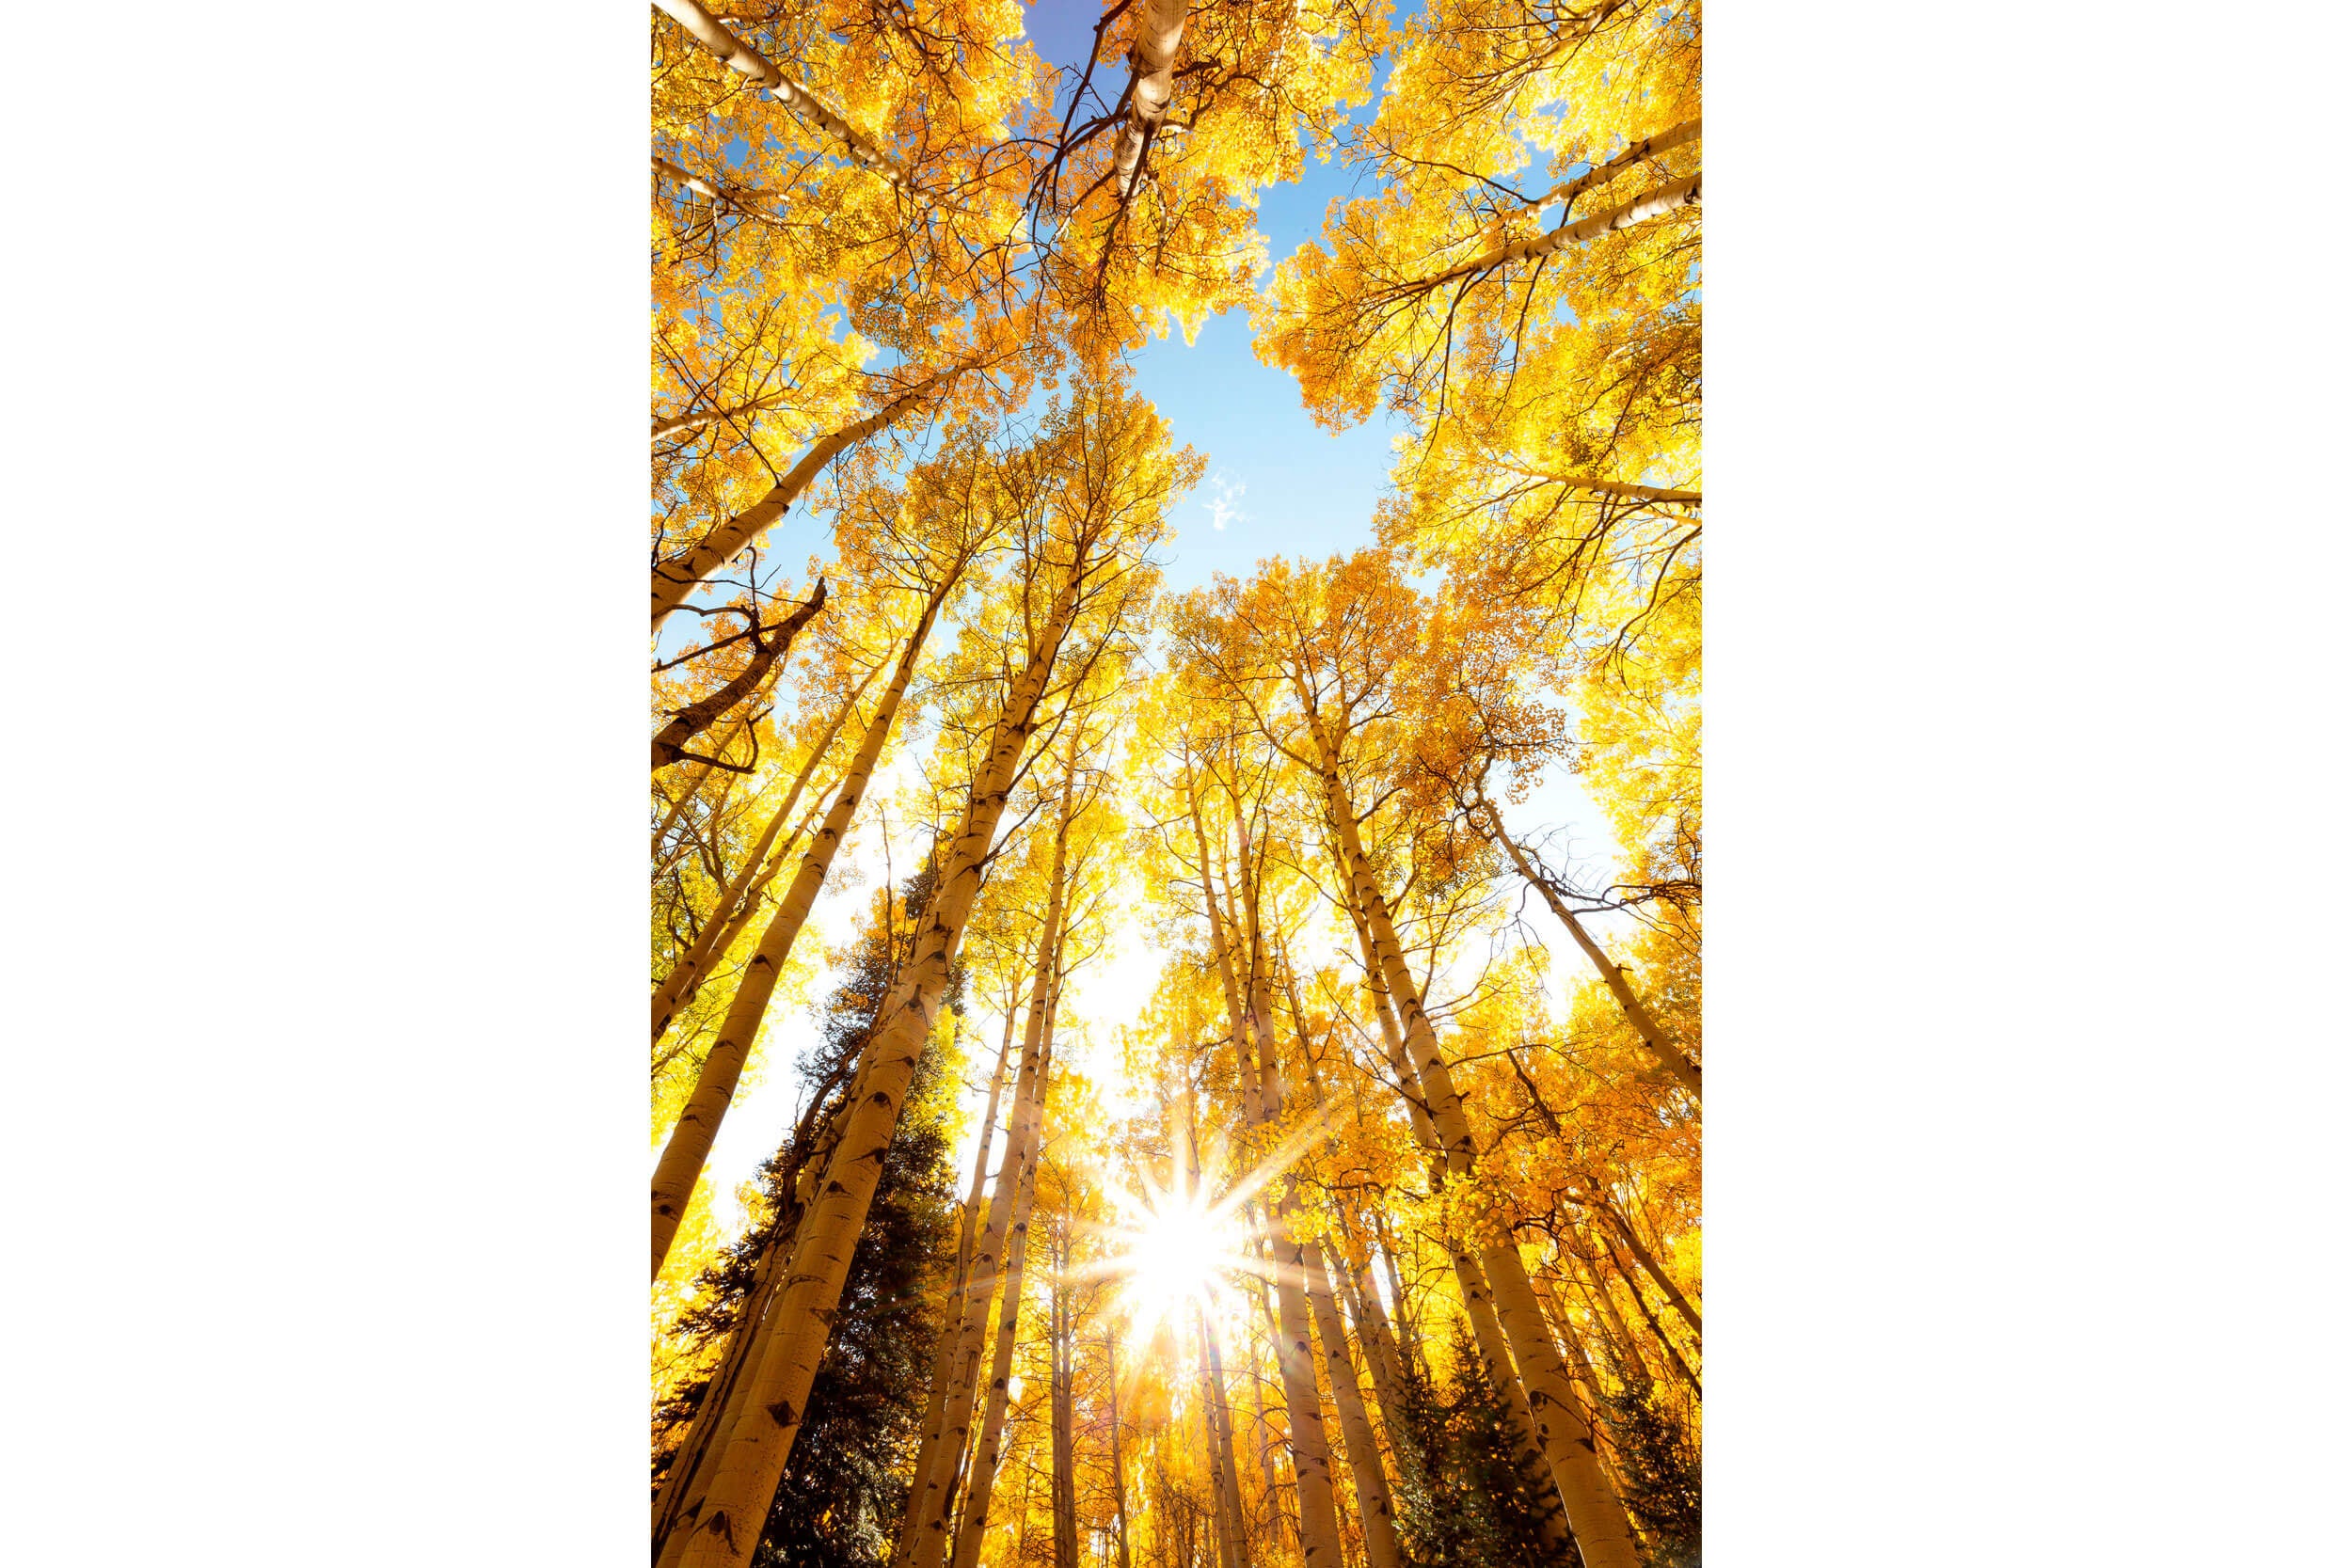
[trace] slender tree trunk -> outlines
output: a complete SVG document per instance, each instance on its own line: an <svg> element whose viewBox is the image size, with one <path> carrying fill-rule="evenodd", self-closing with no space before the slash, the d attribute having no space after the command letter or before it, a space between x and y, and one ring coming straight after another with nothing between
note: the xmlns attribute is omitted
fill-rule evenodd
<svg viewBox="0 0 2352 1568"><path fill-rule="evenodd" d="M1215 1326L1205 1310L1196 1303L1196 1314L1201 1345L1201 1373L1204 1406L1212 1442L1211 1460L1216 1496L1216 1537L1221 1568L1248 1568L1248 1560L1244 1542L1246 1520L1241 1497L1231 1408L1227 1398L1225 1371Z"/></svg>
<svg viewBox="0 0 2352 1568"><path fill-rule="evenodd" d="M1203 1402L1209 1433L1216 1541L1220 1568L1247 1568L1246 1515L1243 1509L1231 1407L1229 1403L1223 1360L1214 1321L1203 1307L1196 1301L1196 1318L1200 1338ZM1188 1171L1199 1172L1200 1162L1197 1139L1197 1107L1188 1077L1184 1093L1184 1148L1189 1157Z"/></svg>
<svg viewBox="0 0 2352 1568"><path fill-rule="evenodd" d="M1480 1259L1502 1328L1518 1363L1517 1382L1524 1388L1537 1436L1586 1568L1639 1568L1626 1511L1600 1467L1587 1419L1569 1384L1564 1363L1546 1335L1516 1245L1507 1239L1481 1249ZM1463 1108L1362 847L1357 819L1338 769L1338 746L1311 706L1309 721L1321 758L1324 789L1375 950L1403 1020L1408 1057L1425 1093L1450 1170L1468 1179L1474 1162L1475 1145ZM1482 1344L1491 1363L1495 1352Z"/></svg>
<svg viewBox="0 0 2352 1568"><path fill-rule="evenodd" d="M1703 504L1703 492L1697 491L1659 487L1608 480L1579 474L1543 473L1541 477L1568 489L1649 504L1678 504L1695 506Z"/></svg>
<svg viewBox="0 0 2352 1568"><path fill-rule="evenodd" d="M1495 247L1464 263L1392 291L1396 294L1422 294L1522 261L1538 260L1615 230L1625 229L1699 201L1701 176L1694 172L1598 214L1561 225L1543 233Z"/></svg>
<svg viewBox="0 0 2352 1568"><path fill-rule="evenodd" d="M765 861L780 826L790 816L809 780L879 669L878 665L839 708L797 774L787 795L723 895L696 941L654 992L651 1005L652 1042L658 1044L678 1009L691 1003L699 989L701 979L712 958L724 954L756 910L755 898L781 865L783 857L754 883L749 880ZM793 842L805 825L796 826Z"/></svg>
<svg viewBox="0 0 2352 1568"><path fill-rule="evenodd" d="M1021 1173L1007 1256L1004 1288L983 1421L967 1484L952 1560L953 1568L975 1568L986 1533L993 1483L1003 1457L1003 1434L1009 1400L1009 1385L1022 1301L1022 1286L1038 1166L1037 1150L1032 1147ZM1038 1080L1037 1100L1041 1106L1048 1089L1053 1047L1049 1023L1043 1061Z"/></svg>
<svg viewBox="0 0 2352 1568"><path fill-rule="evenodd" d="M655 735L651 743L651 767L656 769L688 759L684 748L695 736L761 687L774 665L787 655L797 633L822 608L827 593L825 579L818 578L814 594L772 631L755 641L755 652L740 672L713 692L675 713L669 723Z"/></svg>
<svg viewBox="0 0 2352 1568"><path fill-rule="evenodd" d="M773 525L836 455L918 407L932 390L969 366L961 363L930 376L900 393L870 414L817 440L790 470L753 505L717 528L701 542L651 568L652 626L655 630L702 582L739 554L761 532Z"/></svg>
<svg viewBox="0 0 2352 1568"><path fill-rule="evenodd" d="M1324 1352L1327 1378L1338 1414L1354 1484L1368 1568L1398 1568L1401 1559L1390 1488L1380 1464L1377 1446L1357 1381L1321 1248L1307 1243L1300 1250L1309 1293Z"/></svg>
<svg viewBox="0 0 2352 1568"><path fill-rule="evenodd" d="M783 1257L789 1249L789 1236L772 1236L758 1263L753 1284L687 1434L654 1501L652 1547L660 1555L674 1526L692 1476L712 1450L723 1424L740 1405L731 1397L739 1386L744 1364L758 1339L758 1331L781 1275Z"/></svg>
<svg viewBox="0 0 2352 1568"><path fill-rule="evenodd" d="M1597 1268L1580 1253L1565 1247L1562 1254L1570 1263L1580 1290L1597 1310L1605 1342L1624 1367L1619 1376L1647 1384L1654 1374L1641 1353L1637 1338L1624 1320Z"/></svg>
<svg viewBox="0 0 2352 1568"><path fill-rule="evenodd" d="M1077 1568L1077 1545L1074 1458L1073 1335L1072 1307L1065 1281L1069 1262L1067 1213L1057 1215L1050 1254L1054 1269L1048 1282L1051 1315L1050 1338L1054 1545L1055 1568Z"/></svg>
<svg viewBox="0 0 2352 1568"><path fill-rule="evenodd" d="M1604 1237L1603 1245L1608 1248L1610 1261L1655 1341L1663 1349L1670 1364L1684 1383L1695 1393L1700 1391L1700 1379L1683 1356L1679 1349L1662 1328L1629 1271Z"/></svg>
<svg viewBox="0 0 2352 1568"><path fill-rule="evenodd" d="M844 772L832 805L786 896L773 914L739 982L727 1013L658 1165L651 1187L653 1275L658 1277L761 1024L772 991L851 821L889 735L924 644L956 579L952 573L932 594L855 753Z"/></svg>
<svg viewBox="0 0 2352 1568"><path fill-rule="evenodd" d="M1057 831L1044 921L1031 974L1022 1060L1013 1116L986 1227L979 1235L971 1278L953 1329L953 1370L942 1406L940 1441L960 1453L967 1441L980 1360L988 1346L987 1323L998 1272L1013 1227L1020 1177L1032 1156L1041 1119L1042 1096L1036 1092L1051 1040L1051 1006L1066 903L1065 881L1068 794ZM955 1494L949 1476L926 1472L914 1478L894 1564L935 1568L947 1556Z"/></svg>
<svg viewBox="0 0 2352 1568"><path fill-rule="evenodd" d="M1401 1456L1415 1451L1402 1418L1403 1361L1393 1332L1381 1305L1363 1243L1339 1201L1333 1203L1334 1231L1343 1246L1341 1279L1348 1297L1349 1311L1370 1372L1391 1450Z"/></svg>
<svg viewBox="0 0 2352 1568"><path fill-rule="evenodd" d="M1020 1007L1008 1006L1003 1041L991 1081L970 1186L961 1223L956 1263L943 1311L943 1324L932 1370L920 1448L910 1484L908 1514L902 1522L893 1559L894 1568L902 1568L913 1552L915 1523L933 1466L940 1462L949 1386L955 1372L967 1295L971 1288L977 1227L987 1172L987 1159L992 1148Z"/></svg>
<svg viewBox="0 0 2352 1568"><path fill-rule="evenodd" d="M1330 1471L1330 1455L1315 1380L1308 1291L1316 1272L1307 1261L1307 1243L1296 1235L1292 1220L1296 1206L1288 1176L1277 1176L1267 1212L1267 1239L1275 1257L1275 1286L1280 1325L1276 1353L1290 1431L1290 1449L1298 1490L1298 1526L1304 1568L1338 1568L1340 1533ZM1282 1086L1274 1031L1270 972L1260 921L1254 856L1246 820L1236 810L1241 826L1239 892L1248 962L1248 1012L1233 1019L1236 1045L1247 1039L1257 1059L1241 1063L1245 1077L1254 1069L1259 1082L1258 1116L1268 1137L1282 1113Z"/></svg>
<svg viewBox="0 0 2352 1568"><path fill-rule="evenodd" d="M653 439L689 433L712 423L734 420L773 407L787 400L790 393L788 388L731 406L711 408L679 415L653 421L651 435Z"/></svg>
<svg viewBox="0 0 2352 1568"><path fill-rule="evenodd" d="M1700 1316L1695 1308L1643 1243L1628 1219L1609 1198L1605 1190L1596 1183L1587 1182L1595 1193L1598 1213L1625 1243L1636 1260L1648 1275L1695 1335L1703 1335Z"/></svg>
<svg viewBox="0 0 2352 1568"><path fill-rule="evenodd" d="M768 1312L784 1279L803 1209L801 1175L821 1157L828 1129L839 1113L833 1097L843 1086L839 1076L818 1083L784 1148L792 1162L782 1174L783 1196L744 1309L730 1331L729 1343L697 1413L693 1426L656 1500L654 1547L659 1564L674 1564L684 1550L685 1531L694 1515L684 1500L698 1494L694 1481L713 1460L743 1411L747 1371L767 1345Z"/></svg>
<svg viewBox="0 0 2352 1568"><path fill-rule="evenodd" d="M1473 1336L1497 1388L1517 1416L1526 1458L1548 1471L1549 1463L1532 1400L1510 1354L1508 1338L1497 1312L1486 1273L1451 1227L1441 1236ZM1356 863L1339 838L1344 891L1365 958L1386 1053L1398 1080L1416 1132L1431 1158L1432 1190L1442 1190L1446 1178L1447 1160L1444 1144L1426 1110L1430 1092L1417 1070L1390 1001L1392 977L1378 961L1362 895L1366 885L1353 875ZM1547 1541L1555 1546L1565 1542L1570 1526L1564 1504L1561 1512L1546 1513L1541 1525ZM1331 803L1334 815L1348 809L1343 798ZM1407 994L1418 998L1408 973L1404 978Z"/></svg>
<svg viewBox="0 0 2352 1568"><path fill-rule="evenodd" d="M1116 186L1123 202L1132 188L1147 146L1156 135L1172 94L1174 56L1183 34L1189 0L1142 0L1135 32L1128 113L1113 152Z"/></svg>
<svg viewBox="0 0 2352 1568"><path fill-rule="evenodd" d="M662 862L661 847L663 841L683 814L691 801L707 781L713 768L706 762L699 768L690 783L683 784L661 822L652 836L649 857L661 863L655 873L657 880L661 869L666 869L668 862ZM723 791L721 807L714 807L714 812L723 808L724 795Z"/></svg>
<svg viewBox="0 0 2352 1568"><path fill-rule="evenodd" d="M1122 1455L1120 1422L1118 1401L1118 1370L1116 1363L1116 1337L1112 1329L1106 1327L1104 1338L1109 1432L1109 1459L1120 1568L1132 1568L1129 1540L1129 1522Z"/></svg>
<svg viewBox="0 0 2352 1568"><path fill-rule="evenodd" d="M1701 1069L1658 1023L1634 992L1622 968L1610 959L1568 908L1549 878L1543 875L1505 830L1498 810L1481 789L1480 801L1494 840L1503 847L1524 880L1536 889L1588 958L1642 1039L1695 1101L1700 1097Z"/></svg>
<svg viewBox="0 0 2352 1568"><path fill-rule="evenodd" d="M705 50L724 62L727 67L762 87L843 144L851 159L902 191L913 191L907 171L869 137L855 128L839 110L796 78L789 77L741 41L695 0L654 0L655 6L682 25Z"/></svg>
<svg viewBox="0 0 2352 1568"><path fill-rule="evenodd" d="M868 1045L843 1146L854 1156L833 1162L806 1221L790 1284L775 1307L779 1329L755 1375L755 1407L770 1418L737 1429L723 1452L686 1560L688 1568L741 1568L748 1560L803 1418L808 1391L829 1338L827 1318L837 1307L851 1250L862 1230L880 1171L874 1153L888 1146L904 1093L925 1045L1037 716L1038 704L1074 616L1084 562L1075 560L1025 668L1014 679L989 751L972 785L965 821L947 847L917 954L883 1007L883 1023Z"/></svg>
<svg viewBox="0 0 2352 1568"><path fill-rule="evenodd" d="M1585 174L1557 184L1527 204L1531 208L1540 209L1557 201L1572 204L1580 195L1608 183L1637 164L1701 137L1701 120L1695 119L1634 142L1606 161L1591 167Z"/></svg>

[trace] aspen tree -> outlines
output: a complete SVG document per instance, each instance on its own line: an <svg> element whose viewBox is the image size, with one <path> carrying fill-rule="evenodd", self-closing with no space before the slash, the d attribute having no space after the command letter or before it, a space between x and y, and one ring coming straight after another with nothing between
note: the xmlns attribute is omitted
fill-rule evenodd
<svg viewBox="0 0 2352 1568"><path fill-rule="evenodd" d="M1002 1295L983 1417L964 1491L952 1558L954 1568L974 1568L987 1529L993 1488L1003 1455L1003 1434L1009 1404L1012 1363L1022 1305L1022 1289L1037 1180L1039 1152L1034 1141L1025 1151L1024 1163L1016 1174L1016 1187L1007 1245ZM1032 1110L1041 1117L1050 1081L1054 1047L1053 1016L1057 996L1050 991L1043 1004L1044 1037ZM1049 966L1058 964L1057 951L1045 960ZM916 1561L923 1561L923 1543L918 1541Z"/></svg>
<svg viewBox="0 0 2352 1568"><path fill-rule="evenodd" d="M771 995L858 806L894 723L924 644L961 569L961 562L933 591L834 794L834 802L742 974L727 1014L658 1164L652 1182L652 1271L658 1276L763 1020Z"/></svg>
<svg viewBox="0 0 2352 1568"><path fill-rule="evenodd" d="M652 628L656 631L702 582L748 547L756 537L774 524L831 463L844 451L923 406L973 365L966 361L930 374L894 395L870 414L815 440L804 455L753 505L724 522L685 551L656 563L652 569Z"/></svg>
<svg viewBox="0 0 2352 1568"><path fill-rule="evenodd" d="M750 612L755 618L749 629L755 650L743 668L713 692L681 709L652 737L651 767L656 769L689 758L684 747L695 736L761 687L777 662L787 653L796 634L824 605L827 589L820 576L811 597L775 628L758 627L755 608Z"/></svg>
<svg viewBox="0 0 2352 1568"><path fill-rule="evenodd" d="M790 77L749 47L694 0L653 0L656 7L673 18L706 49L728 67L767 89L840 141L850 157L897 188L905 189L910 185L908 173L897 161L855 127L836 108L803 83Z"/></svg>
<svg viewBox="0 0 2352 1568"><path fill-rule="evenodd" d="M1038 1092L1051 1043L1050 1006L1065 908L1069 819L1067 782L1047 877L1048 897L1031 976L1020 1075L1015 1087L1014 1112L990 1212L974 1253L972 1279L942 1350L950 1369L941 1404L939 1445L932 1464L922 1468L911 1489L894 1561L935 1568L946 1554L955 1497L950 1471L936 1456L962 1453L967 1441L980 1360L988 1346L986 1326L1001 1258L1009 1259L1009 1240L1021 1225L1017 1198L1023 1175L1032 1162L1042 1114L1043 1096Z"/></svg>
<svg viewBox="0 0 2352 1568"><path fill-rule="evenodd" d="M1503 847L1523 879L1537 890L1549 909L1570 933L1643 1040L1695 1100L1700 1095L1700 1069L1660 1026L1633 990L1623 968L1611 960L1566 905L1550 879L1541 873L1504 828L1499 811L1480 787L1479 802L1490 838Z"/></svg>
<svg viewBox="0 0 2352 1568"><path fill-rule="evenodd" d="M941 854L939 892L930 907L916 955L883 1005L882 1022L868 1048L841 1147L810 1210L787 1290L774 1309L778 1330L755 1376L756 1407L768 1420L733 1432L708 1489L685 1560L692 1568L740 1568L755 1545L755 1524L775 1489L802 1419L808 1389L828 1338L822 1316L833 1311L878 1173L872 1152L884 1147L928 1034L1054 668L1082 607L1116 619L1135 595L1134 557L1158 537L1171 493L1199 473L1199 460L1168 452L1164 426L1121 388L1083 393L1062 428L1054 506L1067 521L1039 533L1032 547L1040 573L1022 603L1037 612L979 768L973 780L962 822Z"/></svg>
<svg viewBox="0 0 2352 1568"><path fill-rule="evenodd" d="M719 899L695 941L656 989L651 1002L651 1040L658 1044L680 1006L691 1000L710 961L729 948L755 912L757 895L781 866L782 856L772 863L767 859L778 831L798 803L803 791L880 668L878 664L837 708L809 752L782 802ZM808 824L805 817L787 841L786 855Z"/></svg>
<svg viewBox="0 0 2352 1568"><path fill-rule="evenodd" d="M976 1230L1005 1080L1020 1008L1009 1004L1005 1015L1005 1033L988 1091L969 1191L962 1208L955 1265L945 1302L944 1321L934 1356L921 1444L909 1487L910 1517L916 1509L934 1465L940 1463L947 1394L959 1348L957 1329L962 1320L965 1296L974 1285ZM893 1563L902 1563L912 1545L912 1537L903 1526Z"/></svg>

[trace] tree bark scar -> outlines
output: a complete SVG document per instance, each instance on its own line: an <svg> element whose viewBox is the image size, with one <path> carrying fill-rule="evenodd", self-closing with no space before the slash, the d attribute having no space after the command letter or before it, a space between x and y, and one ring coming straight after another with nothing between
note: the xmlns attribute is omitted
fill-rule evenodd
<svg viewBox="0 0 2352 1568"><path fill-rule="evenodd" d="M767 1407L767 1412L779 1427L790 1427L796 1424L796 1416L788 1401L780 1400Z"/></svg>

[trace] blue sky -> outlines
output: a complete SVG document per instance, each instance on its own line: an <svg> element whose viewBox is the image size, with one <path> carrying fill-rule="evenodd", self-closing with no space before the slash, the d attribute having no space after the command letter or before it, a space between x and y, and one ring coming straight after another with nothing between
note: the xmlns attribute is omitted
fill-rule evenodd
<svg viewBox="0 0 2352 1568"><path fill-rule="evenodd" d="M1257 561L1270 555L1322 557L1373 542L1373 507L1387 486L1391 437L1402 425L1384 413L1336 436L1315 425L1305 411L1294 378L1261 362L1251 343L1247 310L1237 308L1205 323L1192 346L1174 334L1134 356L1137 385L1170 421L1176 437L1206 457L1208 479L1178 508L1176 539L1164 550L1168 584L1180 589L1206 582L1214 572L1244 576ZM1261 192L1260 227L1269 242L1269 261L1279 261L1320 234L1327 203L1336 196L1364 194L1340 162L1318 163L1310 155L1302 180ZM1042 56L1059 66L1083 62L1100 9L1091 0L1041 0L1028 10L1028 32ZM1118 92L1118 71L1112 67L1108 93ZM1368 119L1377 95L1358 112Z"/></svg>

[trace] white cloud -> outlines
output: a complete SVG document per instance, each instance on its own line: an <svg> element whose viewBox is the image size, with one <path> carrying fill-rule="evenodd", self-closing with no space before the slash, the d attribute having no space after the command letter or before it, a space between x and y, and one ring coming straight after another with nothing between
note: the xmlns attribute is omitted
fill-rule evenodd
<svg viewBox="0 0 2352 1568"><path fill-rule="evenodd" d="M1242 482L1231 479L1223 470L1210 477L1207 483L1214 495L1200 503L1208 510L1213 530L1219 531L1225 531L1229 523L1248 520L1249 515L1235 504L1247 488Z"/></svg>

